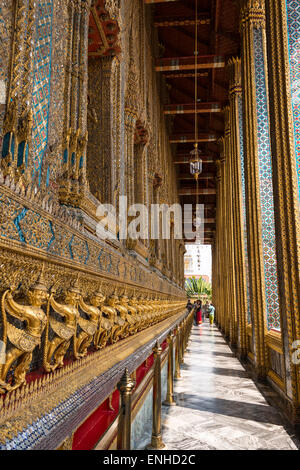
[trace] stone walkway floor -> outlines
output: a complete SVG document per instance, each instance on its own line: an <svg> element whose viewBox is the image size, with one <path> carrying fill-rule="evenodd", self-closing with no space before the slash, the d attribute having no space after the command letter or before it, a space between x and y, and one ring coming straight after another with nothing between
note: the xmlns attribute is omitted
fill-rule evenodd
<svg viewBox="0 0 300 470"><path fill-rule="evenodd" d="M168 450L255 450L259 449L276 450L296 450L299 444L292 431L285 428L285 423L280 413L273 407L269 405L243 367L233 354L217 328L206 323L193 328L190 342L181 371L182 378L175 382L175 395L178 406L170 407L163 407L163 440Z"/></svg>

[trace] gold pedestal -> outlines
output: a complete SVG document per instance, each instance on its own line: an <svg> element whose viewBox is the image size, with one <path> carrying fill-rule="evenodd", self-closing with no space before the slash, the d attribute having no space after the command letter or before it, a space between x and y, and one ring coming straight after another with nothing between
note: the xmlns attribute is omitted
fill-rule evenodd
<svg viewBox="0 0 300 470"><path fill-rule="evenodd" d="M178 327L176 329L176 342L175 361L175 380L179 380L181 378L180 369L180 331Z"/></svg>
<svg viewBox="0 0 300 470"><path fill-rule="evenodd" d="M157 436L154 436L152 435L151 443L148 447L147 445L147 450L159 450L164 448L165 446L165 445L162 440L162 436L161 435Z"/></svg>
<svg viewBox="0 0 300 470"><path fill-rule="evenodd" d="M154 366L153 389L153 414L152 433L151 444L146 448L150 450L161 449L165 447L162 441L161 430L161 373L161 359L162 349L157 342L153 350L154 356Z"/></svg>
<svg viewBox="0 0 300 470"><path fill-rule="evenodd" d="M120 393L120 411L118 427L117 450L131 450L131 398L132 392L135 386L135 382L131 378L129 374L128 369L125 369L125 372L122 378L118 384L118 388Z"/></svg>
<svg viewBox="0 0 300 470"><path fill-rule="evenodd" d="M174 369L173 358L173 335L174 334L170 333L167 340L169 345L168 358L168 373L167 394L166 399L163 403L163 405L168 406L176 406L176 403L174 399L173 388L173 373Z"/></svg>

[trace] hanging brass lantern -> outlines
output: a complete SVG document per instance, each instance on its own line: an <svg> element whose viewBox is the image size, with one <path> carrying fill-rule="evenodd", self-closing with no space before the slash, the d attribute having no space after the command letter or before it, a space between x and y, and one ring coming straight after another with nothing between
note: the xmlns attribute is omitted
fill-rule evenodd
<svg viewBox="0 0 300 470"><path fill-rule="evenodd" d="M190 153L191 157L190 162L190 172L195 178L197 180L202 172L203 168L203 163L201 157L200 159L201 152L198 147L198 143L194 143L194 148Z"/></svg>

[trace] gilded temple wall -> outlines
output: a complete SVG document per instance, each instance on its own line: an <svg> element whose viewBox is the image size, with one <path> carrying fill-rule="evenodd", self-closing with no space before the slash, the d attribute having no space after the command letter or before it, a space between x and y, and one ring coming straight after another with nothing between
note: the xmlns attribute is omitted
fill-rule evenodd
<svg viewBox="0 0 300 470"><path fill-rule="evenodd" d="M64 88L67 54L66 46L67 36L67 32L66 25L68 21L67 3L63 0L54 0L53 13L53 20L51 70L51 80L50 84L51 90L50 94L49 117L48 152L45 159L45 166L50 166L50 179L49 186L55 192L57 188L57 177L61 171L63 132L64 108Z"/></svg>
<svg viewBox="0 0 300 470"><path fill-rule="evenodd" d="M153 35L150 26L150 16L142 1L122 2L119 41L122 48L117 60L112 57L100 57L90 53L89 58L88 113L88 123L89 137L87 153L87 164L88 180L92 194L102 202L114 203L118 194L127 195L130 203L137 202L152 202L153 182L155 174L164 175L162 183L161 198L172 203L176 201L175 171L170 163L170 148L166 135L166 130L159 96L162 85L153 67L154 46Z"/></svg>
<svg viewBox="0 0 300 470"><path fill-rule="evenodd" d="M1 2L0 11L0 32L1 36L0 51L0 128L2 128L4 116L7 90L9 78L10 68L9 58L10 56L8 52L11 50L12 35L13 13L13 0L5 0ZM1 141L2 143L2 134L1 136Z"/></svg>
<svg viewBox="0 0 300 470"><path fill-rule="evenodd" d="M0 227L1 238L16 249L23 245L23 254L33 251L35 255L47 256L48 262L57 257L75 264L135 282L154 275L129 258L129 263L118 258L117 252L95 238L97 200L92 193L106 202L115 202L119 194L127 195L130 201L134 203L135 186L135 153L142 147L144 193L142 197L145 203L155 202L176 202L175 170L171 164L171 155L159 99L160 84L153 69L153 44L148 13L139 1L122 2L120 10L116 9L120 30L118 41L121 51L116 58L91 56L88 52L89 2L81 1L68 3L58 0L41 0L35 3L26 0L18 2L17 13L12 13L12 4L5 2L2 7L6 36L4 43L10 43L10 54L4 54L0 72L7 82L6 123L1 130L1 136L4 140L1 162L5 184L1 195L3 211L9 215ZM86 128L90 129L90 143L99 153L85 152ZM94 109L86 108L93 93L99 100ZM10 36L9 23L18 22L14 38ZM101 184L99 193L90 180L96 175ZM105 201L101 197L105 187L110 189ZM158 173L160 180L155 190L152 184ZM7 80L10 61L12 65L12 78ZM135 276L130 266L133 261L134 270L142 271ZM181 277L175 272L175 282L182 282ZM106 65L97 73L98 62ZM97 134L96 130L104 124L104 128ZM175 246L173 260L175 269ZM176 254L179 247L176 240Z"/></svg>
<svg viewBox="0 0 300 470"><path fill-rule="evenodd" d="M146 18L139 1L123 2L120 10L115 2L111 2L80 0L66 2L61 0L17 0L12 11L12 3L2 1L3 44L9 45L1 63L1 78L6 84L6 100L1 110L4 121L1 127L0 192L0 242L2 310L0 325L0 335L7 347L9 358L2 369L0 379L0 395L19 388L26 382L26 374L42 366L47 373L63 366L64 358L71 355L75 361L86 355L88 349L102 348L118 340L127 323L118 313L127 311L125 289L129 300L154 303L175 299L180 310L184 304L182 243L179 239L158 244L156 252L148 241L138 244L116 241L109 243L97 237L96 227L98 220L96 213L99 202L117 202L117 195L127 195L130 202L152 203L156 192L156 202L176 202L175 174L171 166L170 150L159 99L159 87L152 66L153 49ZM107 304L109 315L117 316L111 325L111 340L106 340L100 332L98 347L93 338L100 327L98 301ZM97 290L95 307L79 307L79 301L90 302ZM94 32L98 39L95 49L91 47ZM100 182L99 189L91 184L94 177ZM109 47L112 36L114 41L114 53ZM110 33L113 28L119 35L117 39ZM12 22L15 26L13 37L10 31ZM155 311L154 307L145 307L145 311ZM83 348L82 352L76 349L79 342ZM131 329L129 334L135 334L137 329ZM138 171L141 179L136 185ZM120 312L112 306L119 304Z"/></svg>

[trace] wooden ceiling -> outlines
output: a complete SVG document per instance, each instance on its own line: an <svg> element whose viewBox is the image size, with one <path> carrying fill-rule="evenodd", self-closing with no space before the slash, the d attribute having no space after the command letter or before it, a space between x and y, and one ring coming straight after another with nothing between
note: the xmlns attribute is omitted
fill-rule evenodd
<svg viewBox="0 0 300 470"><path fill-rule="evenodd" d="M199 147L203 154L203 172L199 181L199 189L198 202L205 204L205 243L211 244L215 228L216 192L216 163L219 153L217 140L224 132L224 117L222 109L228 102L228 93L229 87L226 66L228 59L240 54L239 14L236 0L198 0L198 104L197 108L199 137ZM194 115L195 87L195 0L144 0L146 4L152 4L154 26L157 30L160 56L156 58L156 72L163 75L168 92L164 105L166 119L171 120L172 132L170 139L172 145L174 161L178 174L180 199L183 204L196 203L196 184L189 174L189 156L194 144L195 113Z"/></svg>

